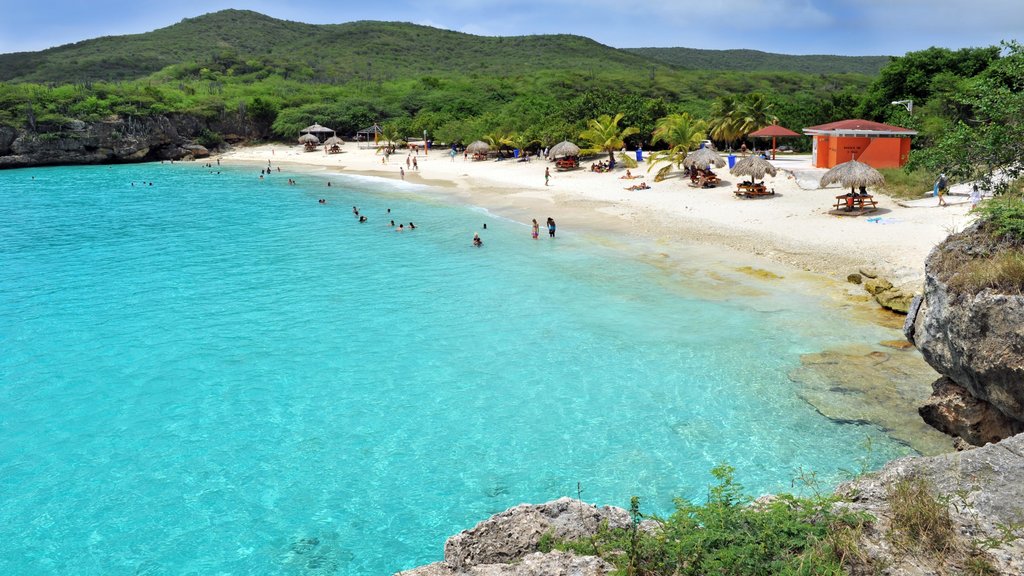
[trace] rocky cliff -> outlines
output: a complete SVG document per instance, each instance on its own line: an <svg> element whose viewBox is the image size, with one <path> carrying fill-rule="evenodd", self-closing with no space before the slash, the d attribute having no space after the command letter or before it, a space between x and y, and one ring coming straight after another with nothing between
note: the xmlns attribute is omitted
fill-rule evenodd
<svg viewBox="0 0 1024 576"><path fill-rule="evenodd" d="M971 288L967 276L979 274L971 263L981 260L992 260L994 255L1020 249L994 239L979 223L964 232L952 235L928 256L923 294L912 302L904 328L908 340L920 350L924 358L942 377L933 384L934 394L919 413L933 426L977 446L996 441L1024 431L1024 295L993 288Z"/></svg>
<svg viewBox="0 0 1024 576"><path fill-rule="evenodd" d="M1024 434L983 448L931 457L904 458L890 463L878 472L838 488L842 501L839 505L871 516L855 543L858 553L847 558L846 567L849 574L926 575L977 573L1015 575L1024 574L1024 543L1021 539L1024 517L1024 484L1018 480L1024 475ZM614 571L607 558L555 551L544 553L539 550L543 534L576 541L594 535L603 521L611 528L628 528L631 520L627 511L616 507L599 507L565 498L543 504L516 506L448 539L444 547L444 560L404 572L398 576L603 576ZM947 511L950 539L941 551L927 550L899 545L908 535L907 521L901 518L890 487L907 478L922 481L931 491L930 498ZM657 532L659 524L645 520L640 530Z"/></svg>
<svg viewBox="0 0 1024 576"><path fill-rule="evenodd" d="M207 127L203 122L193 117L177 115L142 118L113 118L105 121L88 123L76 120L57 125L39 124L34 129L0 126L0 168L14 168L47 165L116 163L180 159L206 156L208 151L193 140Z"/></svg>

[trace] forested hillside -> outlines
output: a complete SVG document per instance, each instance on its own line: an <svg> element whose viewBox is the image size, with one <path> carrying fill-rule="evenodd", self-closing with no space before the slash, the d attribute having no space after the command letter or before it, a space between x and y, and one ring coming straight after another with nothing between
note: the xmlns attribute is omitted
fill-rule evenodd
<svg viewBox="0 0 1024 576"><path fill-rule="evenodd" d="M884 65L890 61L890 56L789 55L770 53L754 50L738 49L712 50L675 47L673 48L627 48L625 51L678 68L693 70L720 70L754 72L796 72L812 74L847 73L863 74L873 76L878 74Z"/></svg>

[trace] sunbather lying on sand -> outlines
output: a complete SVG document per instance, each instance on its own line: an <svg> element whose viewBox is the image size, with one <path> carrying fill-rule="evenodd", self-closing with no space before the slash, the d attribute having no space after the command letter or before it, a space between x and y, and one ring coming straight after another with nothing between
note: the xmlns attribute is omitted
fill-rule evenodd
<svg viewBox="0 0 1024 576"><path fill-rule="evenodd" d="M633 191L638 190L645 190L650 189L650 186L645 183L647 182L641 182L637 184L623 189Z"/></svg>

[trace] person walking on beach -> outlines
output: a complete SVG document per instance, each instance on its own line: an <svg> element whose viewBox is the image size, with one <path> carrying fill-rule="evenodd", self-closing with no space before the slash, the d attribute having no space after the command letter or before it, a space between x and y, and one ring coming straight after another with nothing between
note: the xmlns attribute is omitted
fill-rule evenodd
<svg viewBox="0 0 1024 576"><path fill-rule="evenodd" d="M549 233L549 238L554 238L556 233L556 224L553 218L549 217L547 220L547 226Z"/></svg>
<svg viewBox="0 0 1024 576"><path fill-rule="evenodd" d="M536 241L539 237L539 224L536 219L532 219L532 238Z"/></svg>
<svg viewBox="0 0 1024 576"><path fill-rule="evenodd" d="M944 197L948 191L948 181L944 173L940 173L940 175L936 183L937 192L938 196L938 206L946 206L948 205Z"/></svg>
<svg viewBox="0 0 1024 576"><path fill-rule="evenodd" d="M413 157L412 162L412 169L418 171L418 163L416 157Z"/></svg>
<svg viewBox="0 0 1024 576"><path fill-rule="evenodd" d="M400 171L401 179L404 180L405 172L405 170L404 169L400 167Z"/></svg>
<svg viewBox="0 0 1024 576"><path fill-rule="evenodd" d="M545 167L545 186L549 186L550 175L550 171L549 167Z"/></svg>
<svg viewBox="0 0 1024 576"><path fill-rule="evenodd" d="M406 163L406 167L411 169L411 152L408 156L407 154Z"/></svg>
<svg viewBox="0 0 1024 576"><path fill-rule="evenodd" d="M970 195L971 209L969 210L974 211L981 200L981 193L976 182L972 187L972 191Z"/></svg>

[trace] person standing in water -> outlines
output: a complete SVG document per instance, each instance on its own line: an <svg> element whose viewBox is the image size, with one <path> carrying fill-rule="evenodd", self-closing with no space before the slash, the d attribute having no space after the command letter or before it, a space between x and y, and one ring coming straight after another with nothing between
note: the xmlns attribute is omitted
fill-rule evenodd
<svg viewBox="0 0 1024 576"><path fill-rule="evenodd" d="M556 224L553 218L549 217L547 220L547 226L549 233L549 238L554 238L556 233Z"/></svg>
<svg viewBox="0 0 1024 576"><path fill-rule="evenodd" d="M474 247L482 247L482 240L479 235L479 233L474 233L473 244Z"/></svg>
<svg viewBox="0 0 1024 576"><path fill-rule="evenodd" d="M536 241L539 237L539 224L536 219L532 219L532 238Z"/></svg>

